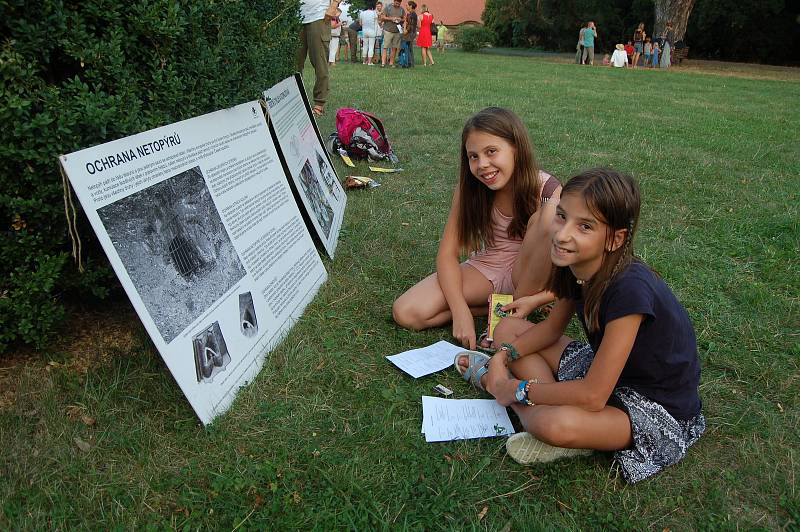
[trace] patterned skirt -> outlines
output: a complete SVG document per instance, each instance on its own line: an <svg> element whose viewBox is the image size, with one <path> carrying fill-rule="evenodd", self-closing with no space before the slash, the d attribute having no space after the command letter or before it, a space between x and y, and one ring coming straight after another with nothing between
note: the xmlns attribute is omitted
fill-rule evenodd
<svg viewBox="0 0 800 532"><path fill-rule="evenodd" d="M698 440L706 428L705 419L702 413L688 420L677 420L660 404L651 400L629 387L619 387L614 389L609 400L610 405L618 407L627 413L631 421L633 443L631 447L614 453L614 460L619 464L626 482L633 483L645 479L678 462L684 457L689 447ZM557 377L558 381L578 380L584 378L595 356L590 345L574 340L565 349L560 359Z"/></svg>

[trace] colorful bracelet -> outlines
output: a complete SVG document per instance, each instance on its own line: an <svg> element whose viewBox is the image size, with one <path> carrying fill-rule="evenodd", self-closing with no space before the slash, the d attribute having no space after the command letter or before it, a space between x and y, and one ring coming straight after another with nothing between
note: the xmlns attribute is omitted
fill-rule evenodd
<svg viewBox="0 0 800 532"><path fill-rule="evenodd" d="M516 348L512 344L508 343L502 343L499 350L506 351L508 359L511 361L517 360L520 356L520 355Z"/></svg>
<svg viewBox="0 0 800 532"><path fill-rule="evenodd" d="M524 405L531 406L535 406L535 403L531 400L529 396L531 385L535 383L539 383L537 379L532 379L530 380L521 380L517 390L515 396L518 402Z"/></svg>

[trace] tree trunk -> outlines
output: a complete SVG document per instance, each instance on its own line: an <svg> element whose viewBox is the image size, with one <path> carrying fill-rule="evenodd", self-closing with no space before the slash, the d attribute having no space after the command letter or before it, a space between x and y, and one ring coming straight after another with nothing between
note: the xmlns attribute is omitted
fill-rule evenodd
<svg viewBox="0 0 800 532"><path fill-rule="evenodd" d="M696 0L655 0L655 31L654 35L657 37L663 35L667 21L672 21L674 33L674 41L678 41L683 39L685 34L690 14Z"/></svg>

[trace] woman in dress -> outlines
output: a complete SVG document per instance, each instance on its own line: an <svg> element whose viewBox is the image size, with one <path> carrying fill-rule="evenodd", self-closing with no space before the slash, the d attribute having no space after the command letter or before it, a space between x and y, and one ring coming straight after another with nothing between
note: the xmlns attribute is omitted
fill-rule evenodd
<svg viewBox="0 0 800 532"><path fill-rule="evenodd" d="M671 50L673 45L674 35L674 29L671 21L667 21L663 36L663 41L661 53L660 68L669 68L671 63Z"/></svg>
<svg viewBox="0 0 800 532"><path fill-rule="evenodd" d="M417 40L417 46L421 48L422 52L422 57L424 66L428 66L428 61L430 61L430 65L435 65L430 49L432 45L432 41L431 26L433 22L433 15L428 10L426 5L423 5L419 33Z"/></svg>

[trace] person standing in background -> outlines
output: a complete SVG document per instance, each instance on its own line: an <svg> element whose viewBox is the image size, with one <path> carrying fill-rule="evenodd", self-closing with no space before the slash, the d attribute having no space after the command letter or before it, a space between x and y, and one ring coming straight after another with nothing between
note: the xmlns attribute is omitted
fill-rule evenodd
<svg viewBox="0 0 800 532"><path fill-rule="evenodd" d="M646 36L644 28L644 22L640 22L638 26L633 35L634 52L631 65L632 64L633 68L637 67L639 59L642 54L644 50L644 43Z"/></svg>
<svg viewBox="0 0 800 532"><path fill-rule="evenodd" d="M362 30L363 45L362 46L362 60L364 65L371 65L375 47L375 41L378 30L378 23L374 0L365 0L366 9L359 14L359 20Z"/></svg>
<svg viewBox="0 0 800 532"><path fill-rule="evenodd" d="M387 58L390 66L395 66L395 61L401 45L401 36L405 15L405 11L401 6L401 0L393 0L392 5L386 6L379 20L383 20L384 40L384 48L382 52L382 66L387 65Z"/></svg>
<svg viewBox="0 0 800 532"><path fill-rule="evenodd" d="M331 23L326 17L326 12L331 4L328 0L300 0L300 16L302 24L299 37L300 45L296 53L296 70L302 72L307 57L309 58L315 72L315 81L313 91L314 104L312 110L314 116L323 116L329 92L329 73L328 69L329 49L331 38Z"/></svg>
<svg viewBox="0 0 800 532"><path fill-rule="evenodd" d="M360 22L357 20L353 20L347 27L348 40L350 44L350 60L353 64L358 61L359 44L359 40Z"/></svg>
<svg viewBox="0 0 800 532"><path fill-rule="evenodd" d="M338 17L332 17L330 21L331 27L331 40L329 46L329 65L331 66L335 65L338 54L341 31L341 23Z"/></svg>
<svg viewBox="0 0 800 532"><path fill-rule="evenodd" d="M356 44L350 40L350 35L348 30L350 25L353 21L349 13L349 3L345 1L342 1L339 6L341 10L341 14L339 16L341 27L340 46L344 47L343 55L338 55L336 60L340 60L343 62L347 60L351 57L351 46Z"/></svg>
<svg viewBox="0 0 800 532"><path fill-rule="evenodd" d="M584 64L593 65L595 40L598 35L595 23L591 20L587 25L584 32L584 47L583 60Z"/></svg>
<svg viewBox="0 0 800 532"><path fill-rule="evenodd" d="M415 11L417 6L416 2L412 0L408 2L409 10L406 16L406 20L402 40L403 38L403 46L406 47L408 58L408 67L410 68L415 66L414 61L414 54L413 49L414 45L414 41L416 37L418 24L418 17Z"/></svg>
<svg viewBox="0 0 800 532"><path fill-rule="evenodd" d="M447 28L445 25L443 20L441 20L437 28L437 49L442 53L445 51L447 34Z"/></svg>
<svg viewBox="0 0 800 532"><path fill-rule="evenodd" d="M674 39L674 32L672 22L668 20L663 36L663 42L661 54L660 67L663 68L669 68L671 61L671 51Z"/></svg>
<svg viewBox="0 0 800 532"><path fill-rule="evenodd" d="M431 26L433 23L433 15L428 10L426 5L422 5L422 13L420 21L420 29L417 44L421 49L424 66L428 66L428 62L429 60L432 67L435 63L433 57L430 51L432 44L432 39Z"/></svg>
<svg viewBox="0 0 800 532"><path fill-rule="evenodd" d="M381 18L383 11L383 3L379 1L376 4L377 26L377 30L375 48L374 58L373 63L378 63L381 59L383 51L383 21L382 23Z"/></svg>
<svg viewBox="0 0 800 532"><path fill-rule="evenodd" d="M584 61L583 57L584 51L584 34L586 30L586 26L580 27L579 33L578 40L576 48L576 61L575 59L576 64L583 64Z"/></svg>

